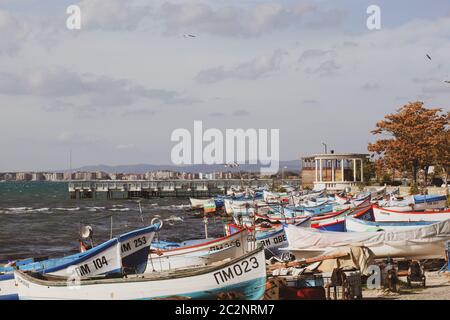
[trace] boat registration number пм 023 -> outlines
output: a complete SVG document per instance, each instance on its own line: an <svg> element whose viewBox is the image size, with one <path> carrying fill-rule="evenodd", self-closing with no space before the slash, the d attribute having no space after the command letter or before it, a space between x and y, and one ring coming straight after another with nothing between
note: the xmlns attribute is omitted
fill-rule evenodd
<svg viewBox="0 0 450 320"><path fill-rule="evenodd" d="M259 267L259 261L254 257L249 258L251 259L246 259L227 268L214 273L214 277L217 284L225 283L232 279L237 278Z"/></svg>

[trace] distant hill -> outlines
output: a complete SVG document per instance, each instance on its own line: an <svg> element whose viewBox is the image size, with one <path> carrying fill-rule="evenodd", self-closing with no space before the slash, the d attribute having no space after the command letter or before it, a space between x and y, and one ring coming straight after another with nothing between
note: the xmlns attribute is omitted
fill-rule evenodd
<svg viewBox="0 0 450 320"><path fill-rule="evenodd" d="M101 171L109 173L143 173L151 171L167 170L192 173L202 173L226 171L236 172L239 171L255 172L260 171L261 165L242 164L236 168L227 168L222 165L190 165L186 166L164 165L140 164L133 165L119 165L115 166L103 165L90 165L72 169L72 171ZM285 171L290 171L299 172L300 168L300 160L292 160L290 161L281 161L279 167L280 169L286 167Z"/></svg>

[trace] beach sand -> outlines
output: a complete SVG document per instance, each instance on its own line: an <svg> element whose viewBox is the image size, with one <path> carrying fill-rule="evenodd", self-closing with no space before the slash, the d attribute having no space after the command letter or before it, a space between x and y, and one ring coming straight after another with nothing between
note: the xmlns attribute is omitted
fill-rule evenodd
<svg viewBox="0 0 450 320"><path fill-rule="evenodd" d="M438 274L438 272L426 272L426 288L422 288L419 283L413 283L412 288L406 288L406 277L401 277L400 279L405 285L402 284L398 285L398 293L393 293L386 290L373 290L363 289L363 299L390 300L450 300L450 273L444 273Z"/></svg>

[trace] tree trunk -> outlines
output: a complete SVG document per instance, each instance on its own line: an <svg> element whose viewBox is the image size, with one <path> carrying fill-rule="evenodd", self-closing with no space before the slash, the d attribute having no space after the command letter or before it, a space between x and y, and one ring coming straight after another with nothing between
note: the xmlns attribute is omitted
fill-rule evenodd
<svg viewBox="0 0 450 320"><path fill-rule="evenodd" d="M424 188L427 188L428 184L428 173L429 167L427 164L424 168L425 172L424 173L425 180L424 183L424 185L425 183Z"/></svg>
<svg viewBox="0 0 450 320"><path fill-rule="evenodd" d="M417 185L417 166L413 165L412 167L413 179L414 184Z"/></svg>

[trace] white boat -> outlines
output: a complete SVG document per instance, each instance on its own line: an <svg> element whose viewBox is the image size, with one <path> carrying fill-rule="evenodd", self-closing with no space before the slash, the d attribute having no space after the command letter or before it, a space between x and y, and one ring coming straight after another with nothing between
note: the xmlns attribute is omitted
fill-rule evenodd
<svg viewBox="0 0 450 320"><path fill-rule="evenodd" d="M248 243L248 231L244 229L230 235L212 240L207 240L198 244L183 246L176 248L165 250L153 249L149 256L147 266L145 273L168 270L187 267L202 264L208 264L222 260L226 258L234 258L247 253Z"/></svg>
<svg viewBox="0 0 450 320"><path fill-rule="evenodd" d="M447 197L444 195L416 195L412 196L407 196L402 198L398 198L392 197L392 199L388 201L378 201L379 206L385 208L389 210L398 211L404 211L406 212L417 211L436 210L445 208L447 203Z"/></svg>
<svg viewBox="0 0 450 320"><path fill-rule="evenodd" d="M110 274L139 274L144 272L147 266L147 261L150 250L150 244L154 236L155 232L161 228L162 224L160 222L147 227L132 231L109 240L84 252L71 255L61 258L57 258L22 264L15 267L20 270L44 273L55 276L69 276L75 279L79 279L87 277ZM12 272L14 268L10 267L7 274L0 275L0 300L6 299L11 300L17 299L17 292Z"/></svg>
<svg viewBox="0 0 450 320"><path fill-rule="evenodd" d="M450 240L450 220L449 220L410 230L392 232L388 231L354 233L356 232L333 232L302 228L290 225L286 229L286 234L289 244L288 250L298 258L303 258L308 255L313 251L325 253L337 247L350 245L367 247L374 252L376 258L384 258L388 257L397 258L420 259L443 259L445 255L444 247L445 241Z"/></svg>
<svg viewBox="0 0 450 320"><path fill-rule="evenodd" d="M204 205L214 203L214 199L213 198L205 199L200 199L190 198L191 208L194 209L203 209Z"/></svg>
<svg viewBox="0 0 450 320"><path fill-rule="evenodd" d="M379 231L389 231L391 232L408 230L415 229L425 226L430 225L437 222L425 221L397 222L379 222L367 221L347 216L345 219L345 226L347 232L356 232Z"/></svg>
<svg viewBox="0 0 450 320"><path fill-rule="evenodd" d="M14 272L20 299L29 300L113 300L156 299L229 299L258 300L263 298L266 285L266 263L263 248L261 245L258 249L230 261L225 261L212 266L149 274L138 276L129 276L125 278L93 278L81 280L73 285L66 277L57 277L43 275L39 276L18 271Z"/></svg>
<svg viewBox="0 0 450 320"><path fill-rule="evenodd" d="M372 205L375 221L379 222L406 221L442 221L450 219L450 210L434 211L399 211L387 208L380 207L376 205Z"/></svg>
<svg viewBox="0 0 450 320"><path fill-rule="evenodd" d="M195 252L176 255L163 255L155 257L155 255L150 255L147 265L146 273L167 271L185 268L197 267L210 265L214 263L228 259L234 259L242 255L242 251L236 245L210 252L208 251L193 251Z"/></svg>

